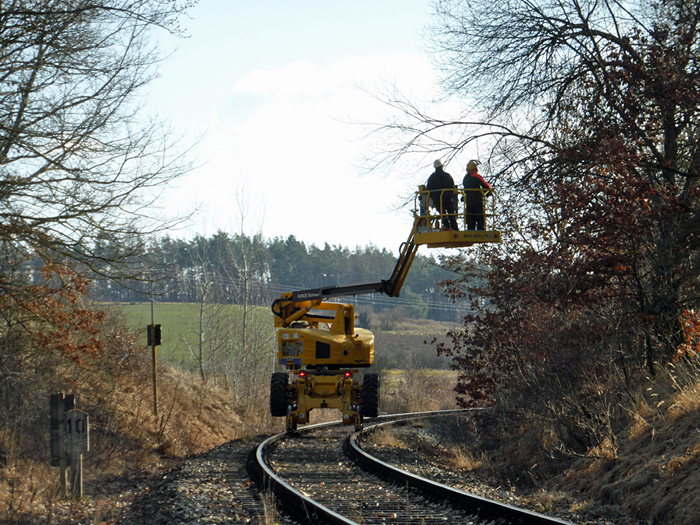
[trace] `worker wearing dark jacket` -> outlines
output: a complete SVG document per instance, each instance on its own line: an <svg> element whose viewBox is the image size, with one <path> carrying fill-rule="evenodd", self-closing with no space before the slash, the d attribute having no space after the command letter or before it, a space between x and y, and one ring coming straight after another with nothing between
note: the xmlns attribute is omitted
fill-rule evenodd
<svg viewBox="0 0 700 525"><path fill-rule="evenodd" d="M456 209L453 200L456 195L454 191L442 191L443 189L447 190L451 190L455 188L454 180L450 174L444 171L442 162L436 159L433 164L435 171L430 176L426 185L426 189L432 192L430 194L432 206L439 210L442 215L442 225L443 229L459 230L455 219ZM442 199L442 206L439 204Z"/></svg>
<svg viewBox="0 0 700 525"><path fill-rule="evenodd" d="M490 190L491 186L478 174L476 161L470 160L467 165L467 173L463 180L463 185L466 201L466 221L468 230L484 230L485 219L483 199L484 193L480 190Z"/></svg>

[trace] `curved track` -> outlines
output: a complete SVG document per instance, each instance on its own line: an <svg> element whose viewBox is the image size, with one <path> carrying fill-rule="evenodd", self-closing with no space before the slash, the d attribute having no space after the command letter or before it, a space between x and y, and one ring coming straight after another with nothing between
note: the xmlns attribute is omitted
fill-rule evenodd
<svg viewBox="0 0 700 525"><path fill-rule="evenodd" d="M249 458L249 467L264 489L272 491L285 511L301 522L343 524L396 524L411 523L434 524L440 523L550 525L568 523L563 521L472 495L397 469L369 455L358 446L351 429L332 423L307 427L294 434L279 434L264 441ZM387 426L400 420L442 416L459 411L446 411L435 413L408 414L378 418ZM366 427L369 433L378 426Z"/></svg>

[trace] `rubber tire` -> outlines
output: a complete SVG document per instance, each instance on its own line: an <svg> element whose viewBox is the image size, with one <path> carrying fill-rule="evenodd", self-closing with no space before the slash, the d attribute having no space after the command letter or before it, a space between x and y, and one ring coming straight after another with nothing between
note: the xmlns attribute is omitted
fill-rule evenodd
<svg viewBox="0 0 700 525"><path fill-rule="evenodd" d="M273 373L271 378L270 387L270 410L272 417L286 417L287 413L287 388L289 380L288 373Z"/></svg>
<svg viewBox="0 0 700 525"><path fill-rule="evenodd" d="M379 376L376 374L366 374L364 377L362 387L362 411L363 417L375 418L379 416L380 386Z"/></svg>

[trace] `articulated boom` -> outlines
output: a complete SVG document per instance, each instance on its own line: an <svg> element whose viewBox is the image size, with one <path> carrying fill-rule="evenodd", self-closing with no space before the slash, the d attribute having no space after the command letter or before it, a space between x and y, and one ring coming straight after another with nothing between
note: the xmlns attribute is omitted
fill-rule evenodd
<svg viewBox="0 0 700 525"><path fill-rule="evenodd" d="M374 335L368 330L355 327L354 305L325 301L332 298L382 292L391 297L398 296L420 245L445 248L470 246L477 243L502 241L500 232L494 229L483 231L465 231L443 230L440 226L447 215L441 210L431 214L426 205L429 193L422 186L416 194L416 206L413 226L407 241L402 244L397 262L390 278L372 283L325 287L286 293L272 303L278 346L278 364L288 370L272 375L270 404L272 417L286 417L287 431L295 431L298 424L309 423L309 412L315 408L336 408L342 412L344 424L354 424L356 430L361 430L364 416L377 417L379 409L379 377L375 374L364 374L362 382L355 377L361 368L368 368L374 361ZM453 216L459 224L467 224L466 208L462 206ZM455 201L464 201L464 190L442 190L453 193ZM491 227L496 214L484 212L484 223Z"/></svg>

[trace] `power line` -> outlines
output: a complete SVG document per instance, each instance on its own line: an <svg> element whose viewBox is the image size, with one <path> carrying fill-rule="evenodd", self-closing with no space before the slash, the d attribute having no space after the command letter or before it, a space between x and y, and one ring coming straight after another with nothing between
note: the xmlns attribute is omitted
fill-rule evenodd
<svg viewBox="0 0 700 525"><path fill-rule="evenodd" d="M379 294L353 296L351 295L338 297L328 302L341 302L341 299L345 298L347 302L351 302L355 304L367 304L391 307L391 306L426 307L435 311L458 312L465 312L465 307L458 304L450 304L427 299L422 296L420 300L397 297L389 297ZM290 293L298 289L298 287L276 283L256 281L253 285L260 287L266 291L271 300L285 293ZM240 286L245 283L245 279L240 279L236 280L220 278L219 284L235 286Z"/></svg>

